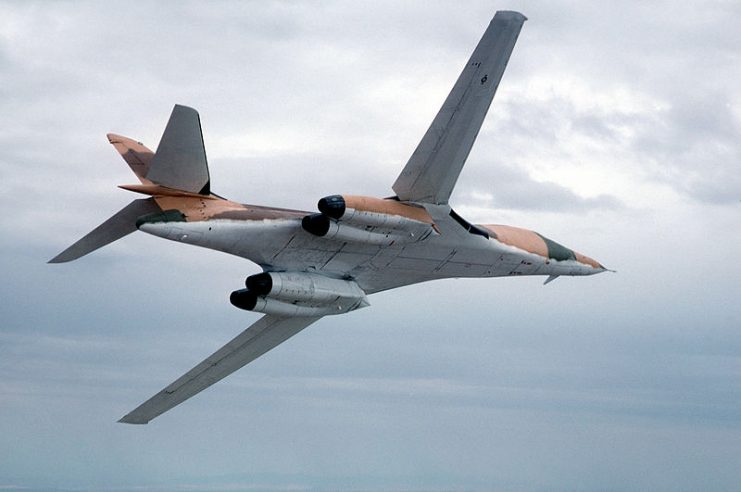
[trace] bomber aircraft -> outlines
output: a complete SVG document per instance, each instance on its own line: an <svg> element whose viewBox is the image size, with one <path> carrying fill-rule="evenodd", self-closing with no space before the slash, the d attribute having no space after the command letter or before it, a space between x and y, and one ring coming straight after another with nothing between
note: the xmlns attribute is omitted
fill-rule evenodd
<svg viewBox="0 0 741 492"><path fill-rule="evenodd" d="M384 199L364 196L334 195L319 199L317 213L235 203L212 192L199 116L194 109L176 104L155 153L131 138L108 133L108 139L131 168L141 183L119 186L150 197L135 200L49 262L56 263L72 261L137 230L167 239L217 250L251 260L264 271L246 278L245 287L231 292L230 301L236 307L265 315L209 357L119 420L124 423L145 424L287 340L324 316L342 314L368 306L368 295L406 285L444 278L547 275L546 283L562 275L574 276L589 275L607 271L600 263L535 232L511 226L470 224L447 203L492 101L526 17L517 11L498 11L493 18L444 103L392 187L395 196Z"/></svg>

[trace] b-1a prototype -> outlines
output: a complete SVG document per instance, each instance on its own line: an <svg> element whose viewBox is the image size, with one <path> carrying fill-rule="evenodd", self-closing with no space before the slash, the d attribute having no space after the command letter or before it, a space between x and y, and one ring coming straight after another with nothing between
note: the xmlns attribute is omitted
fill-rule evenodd
<svg viewBox="0 0 741 492"><path fill-rule="evenodd" d="M515 11L497 11L436 117L392 187L395 195L389 198L337 195L320 198L317 213L235 203L212 193L199 116L193 108L176 105L155 153L130 138L109 134L109 140L127 162L141 183L120 187L150 197L134 201L49 262L58 263L76 259L137 230L171 240L217 250L252 260L264 271L246 278L246 286L231 293L230 302L237 307L265 315L227 344L120 420L125 423L145 424L287 340L324 316L341 314L369 306L368 295L410 284L445 278L544 275L547 282L559 276L591 275L607 270L600 263L532 231L504 225L473 225L455 212L447 203L490 105L526 17Z"/></svg>

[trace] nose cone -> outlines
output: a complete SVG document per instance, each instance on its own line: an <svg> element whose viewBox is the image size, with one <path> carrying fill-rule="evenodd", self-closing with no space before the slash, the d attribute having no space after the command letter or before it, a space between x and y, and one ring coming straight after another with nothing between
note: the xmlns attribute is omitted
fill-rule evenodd
<svg viewBox="0 0 741 492"><path fill-rule="evenodd" d="M512 246L557 262L575 261L581 265L573 270L572 275L590 275L609 270L595 260L562 245L534 231L505 225L484 225L483 227L490 233L490 237L501 243Z"/></svg>
<svg viewBox="0 0 741 492"><path fill-rule="evenodd" d="M593 273L600 273L609 270L600 263L593 259L587 256L577 252L574 252L577 262L590 266L594 270Z"/></svg>

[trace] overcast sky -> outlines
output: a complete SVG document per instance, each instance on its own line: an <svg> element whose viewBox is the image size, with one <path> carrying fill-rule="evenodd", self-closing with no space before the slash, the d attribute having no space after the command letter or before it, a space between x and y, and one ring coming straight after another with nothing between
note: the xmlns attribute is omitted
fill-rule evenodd
<svg viewBox="0 0 741 492"><path fill-rule="evenodd" d="M0 2L0 263L0 489L47 490L736 490L741 482L741 33L740 2L581 2L323 2L297 3L259 2L160 3ZM320 197L341 192L385 197L497 9L520 10L528 17L490 112L450 202L472 222L509 224L533 229L619 271L586 278L563 278L542 287L542 277L439 281L374 295L369 309L322 320L272 352L146 426L121 425L116 420L210 354L260 316L232 308L227 296L259 268L249 261L136 233L72 264L46 265L47 261L135 197L115 186L136 180L104 136L108 131L131 136L155 149L175 102L200 110L214 191L235 201L312 210Z"/></svg>

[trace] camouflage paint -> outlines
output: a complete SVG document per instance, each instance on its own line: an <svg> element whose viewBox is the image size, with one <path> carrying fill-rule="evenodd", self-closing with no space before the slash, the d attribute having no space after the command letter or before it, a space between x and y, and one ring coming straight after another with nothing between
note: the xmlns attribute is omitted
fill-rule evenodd
<svg viewBox="0 0 741 492"><path fill-rule="evenodd" d="M381 213L400 216L433 225L433 221L429 214L424 208L407 204L391 199L383 199L372 197L348 195L341 195L346 202L346 207L362 211Z"/></svg>
<svg viewBox="0 0 741 492"><path fill-rule="evenodd" d="M596 269L606 269L600 263L584 255L574 251L536 232L521 228L504 225L483 225L482 227L492 233L492 238L504 244L518 248L531 253L536 254L549 260L563 261L574 260L580 263L591 266Z"/></svg>

